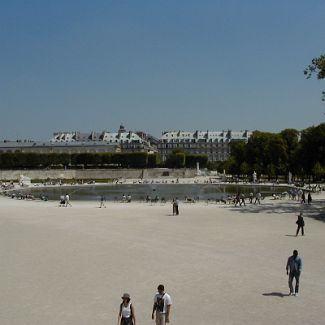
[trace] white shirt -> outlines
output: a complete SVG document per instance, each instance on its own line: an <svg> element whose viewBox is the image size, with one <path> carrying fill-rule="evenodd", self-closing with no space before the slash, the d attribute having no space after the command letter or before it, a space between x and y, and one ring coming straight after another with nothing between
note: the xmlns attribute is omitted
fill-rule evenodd
<svg viewBox="0 0 325 325"><path fill-rule="evenodd" d="M122 306L122 317L127 318L131 317L131 304L130 301L126 307L123 303Z"/></svg>
<svg viewBox="0 0 325 325"><path fill-rule="evenodd" d="M164 301L164 305L163 312L161 312L165 314L167 311L167 307L168 305L172 305L172 301L170 295L169 295L166 293L163 294L165 295L162 295L158 292L157 292L154 297L154 303L156 303L159 298L162 298Z"/></svg>

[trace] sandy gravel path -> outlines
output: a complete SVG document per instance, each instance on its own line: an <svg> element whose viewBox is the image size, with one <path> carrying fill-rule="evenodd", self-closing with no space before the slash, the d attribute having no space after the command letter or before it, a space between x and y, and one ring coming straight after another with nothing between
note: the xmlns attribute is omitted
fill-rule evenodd
<svg viewBox="0 0 325 325"><path fill-rule="evenodd" d="M74 203L72 208L58 208L55 202L29 202L0 198L0 325L88 325L115 324L121 295L125 291L130 293L137 313L138 325L155 324L150 319L153 295L158 284L164 283L174 302L170 325L287 324L325 324L325 238L324 197L318 196L311 207L302 207L297 202L264 200L262 206L248 206L244 208L203 203L181 204L179 216L171 216L171 205L150 205L137 203L125 204L110 203L106 209L99 209L94 202ZM297 248L304 261L304 271L301 277L301 295L297 297L288 297L287 277L285 271L286 258ZM306 237L294 237L296 216L301 209L305 212Z"/></svg>

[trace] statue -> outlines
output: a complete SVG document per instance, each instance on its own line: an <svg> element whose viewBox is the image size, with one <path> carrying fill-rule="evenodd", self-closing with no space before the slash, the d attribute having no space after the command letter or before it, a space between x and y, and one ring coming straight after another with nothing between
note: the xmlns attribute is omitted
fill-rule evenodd
<svg viewBox="0 0 325 325"><path fill-rule="evenodd" d="M199 162L197 162L196 165L196 175L199 176L201 175L201 172L199 166Z"/></svg>

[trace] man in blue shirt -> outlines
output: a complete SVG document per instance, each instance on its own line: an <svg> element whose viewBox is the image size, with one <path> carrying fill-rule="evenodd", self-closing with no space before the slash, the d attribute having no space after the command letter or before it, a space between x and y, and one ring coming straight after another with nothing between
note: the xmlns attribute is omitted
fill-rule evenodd
<svg viewBox="0 0 325 325"><path fill-rule="evenodd" d="M293 255L289 257L287 263L286 267L286 271L289 276L288 284L289 284L290 291L289 295L293 295L298 296L299 288L299 280L302 270L302 260L298 255L298 251L294 249L293 254ZM295 287L295 291L293 291L293 281L294 277L296 282Z"/></svg>

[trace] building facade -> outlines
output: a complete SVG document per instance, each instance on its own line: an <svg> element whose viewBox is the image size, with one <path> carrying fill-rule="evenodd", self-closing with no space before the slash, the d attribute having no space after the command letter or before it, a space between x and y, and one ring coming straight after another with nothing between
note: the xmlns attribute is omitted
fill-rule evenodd
<svg viewBox="0 0 325 325"><path fill-rule="evenodd" d="M163 132L160 139L141 131L136 132L126 131L122 124L117 132L98 132L82 133L77 131L73 132L56 132L49 141L34 141L28 140L6 141L0 142L0 152L15 152L58 153L109 153L120 152L124 153L139 152L145 152L152 153L159 152L163 161L176 149L181 149L191 154L202 154L207 155L209 161L220 161L227 160L230 155L230 143L233 141L247 141L253 132L246 131L197 131L193 132L183 131L169 131Z"/></svg>
<svg viewBox="0 0 325 325"><path fill-rule="evenodd" d="M88 133L74 132L60 132L54 133L52 139L49 141L52 143L65 143L69 145L74 145L80 143L84 143L88 144L90 143L102 146L113 147L119 148L119 151L123 153L138 152L146 152L150 153L157 152L157 148L158 138L156 142L154 137L142 132L137 132L127 131L122 124L117 132L110 132L104 131L99 133L95 132Z"/></svg>
<svg viewBox="0 0 325 325"><path fill-rule="evenodd" d="M6 141L0 142L0 152L53 153L109 153L120 152L124 153L137 152L145 152L152 153L157 152L158 139L143 132L138 132L126 131L122 124L117 132L100 132L82 133L78 131L72 132L58 132L54 133L52 138L48 141L34 141L28 140Z"/></svg>
<svg viewBox="0 0 325 325"><path fill-rule="evenodd" d="M167 156L172 153L176 149L181 149L191 154L202 154L207 155L209 161L220 161L227 160L230 155L230 141L239 141L239 140L247 142L252 133L248 131L233 131L230 130L226 131L197 131L193 132L183 131L169 131L163 132L158 144L158 150L163 161L166 160Z"/></svg>

